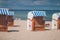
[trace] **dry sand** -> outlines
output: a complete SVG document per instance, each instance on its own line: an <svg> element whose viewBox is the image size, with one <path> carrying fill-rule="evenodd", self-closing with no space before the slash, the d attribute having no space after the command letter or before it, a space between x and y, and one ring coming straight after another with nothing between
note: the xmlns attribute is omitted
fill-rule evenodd
<svg viewBox="0 0 60 40"><path fill-rule="evenodd" d="M0 40L60 40L60 30L53 30L41 31L30 31L26 30L26 24L27 26L26 21L22 20L15 20L14 23L14 25L18 25L19 30L18 28L19 32L0 32ZM50 21L49 23L51 23Z"/></svg>

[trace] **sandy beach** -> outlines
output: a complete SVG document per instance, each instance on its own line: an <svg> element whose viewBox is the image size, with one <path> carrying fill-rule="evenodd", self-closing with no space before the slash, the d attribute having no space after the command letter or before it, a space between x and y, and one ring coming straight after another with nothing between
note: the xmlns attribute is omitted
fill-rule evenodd
<svg viewBox="0 0 60 40"><path fill-rule="evenodd" d="M60 40L60 30L52 30L40 31L30 31L26 30L26 26L27 24L26 20L14 20L14 25L16 26L17 25L16 29L17 28L18 31L19 29L19 32L0 32L0 40ZM51 24L50 20L49 22L47 21L46 21L46 23L50 23ZM9 30L10 30L10 29L9 28Z"/></svg>

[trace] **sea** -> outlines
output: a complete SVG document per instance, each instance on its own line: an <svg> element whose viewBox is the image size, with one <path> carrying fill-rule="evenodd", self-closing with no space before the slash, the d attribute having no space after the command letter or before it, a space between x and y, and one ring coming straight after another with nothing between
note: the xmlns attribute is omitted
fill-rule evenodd
<svg viewBox="0 0 60 40"><path fill-rule="evenodd" d="M9 11L14 11L14 19L17 19L15 18L23 20L27 20L27 16L28 12L32 11L34 10L11 10ZM37 10L40 11L45 11L46 13L45 21L51 21L52 19L52 15L55 13L60 13L60 10Z"/></svg>

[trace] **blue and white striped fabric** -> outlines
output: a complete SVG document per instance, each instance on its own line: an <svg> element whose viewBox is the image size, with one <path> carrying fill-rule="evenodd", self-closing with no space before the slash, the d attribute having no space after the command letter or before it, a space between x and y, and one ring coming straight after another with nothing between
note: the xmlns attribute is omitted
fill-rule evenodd
<svg viewBox="0 0 60 40"><path fill-rule="evenodd" d="M4 8L0 8L0 14L7 15L12 15L13 17L14 13L15 12L9 11L9 10Z"/></svg>
<svg viewBox="0 0 60 40"><path fill-rule="evenodd" d="M0 10L0 14L4 14L2 15L6 14L4 15L8 14L8 9L3 9L2 7Z"/></svg>
<svg viewBox="0 0 60 40"><path fill-rule="evenodd" d="M46 16L46 15L45 11L33 11L33 16Z"/></svg>
<svg viewBox="0 0 60 40"><path fill-rule="evenodd" d="M8 15L13 16L14 14L14 12L13 11L9 11Z"/></svg>

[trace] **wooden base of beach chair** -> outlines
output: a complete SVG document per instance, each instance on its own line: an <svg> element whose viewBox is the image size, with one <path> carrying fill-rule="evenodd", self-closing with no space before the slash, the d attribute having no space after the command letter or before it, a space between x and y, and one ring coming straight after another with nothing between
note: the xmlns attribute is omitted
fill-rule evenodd
<svg viewBox="0 0 60 40"><path fill-rule="evenodd" d="M45 25L44 27L45 21L44 22L43 17L41 17L37 16L39 17L34 17L32 21L32 28L33 32L34 30L38 31L41 30L45 30Z"/></svg>
<svg viewBox="0 0 60 40"><path fill-rule="evenodd" d="M38 31L42 31L46 29L43 27L36 27L35 30Z"/></svg>
<svg viewBox="0 0 60 40"><path fill-rule="evenodd" d="M8 22L8 26L10 27L13 27L14 25L14 23L12 22Z"/></svg>
<svg viewBox="0 0 60 40"><path fill-rule="evenodd" d="M5 25L0 25L0 32L8 32L8 27Z"/></svg>

